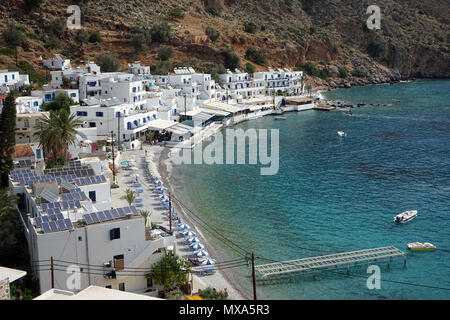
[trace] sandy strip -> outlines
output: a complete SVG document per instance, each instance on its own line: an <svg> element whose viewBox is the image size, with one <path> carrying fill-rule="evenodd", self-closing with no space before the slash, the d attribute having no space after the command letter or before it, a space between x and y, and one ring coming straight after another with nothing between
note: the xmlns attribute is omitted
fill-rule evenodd
<svg viewBox="0 0 450 320"><path fill-rule="evenodd" d="M170 149L159 146L151 146L145 145L143 150L126 151L121 157L121 161L127 160L134 157L136 161L136 166L137 170L133 171L123 170L119 170L118 181L121 186L121 193L113 196L113 204L122 206L127 204L122 197L126 188L135 189L132 184L136 181L135 174L139 175L137 179L145 191L139 195L144 205L143 209L150 211L151 214L149 218L152 223L160 224L169 230L169 220L167 216L167 210L162 207L155 188L145 169L145 159L151 159L155 165L153 171L156 170L161 177L164 186L173 194L177 197L175 189L170 182L173 177L171 177L171 166L169 156ZM209 287L215 288L218 292L226 288L229 295L229 299L236 300L248 299L248 297L242 293L243 290L236 289L238 286L230 280L230 276L225 271L217 270L215 274L206 276L198 276L199 282L202 283L204 288ZM224 260L208 240L191 219L188 218L181 208L175 205L175 210L183 223L187 223L200 239L206 250L209 254L208 258L216 259L219 262ZM188 246L185 241L185 237L176 237L177 255L192 255L193 251ZM174 235L177 235L178 231L174 231Z"/></svg>

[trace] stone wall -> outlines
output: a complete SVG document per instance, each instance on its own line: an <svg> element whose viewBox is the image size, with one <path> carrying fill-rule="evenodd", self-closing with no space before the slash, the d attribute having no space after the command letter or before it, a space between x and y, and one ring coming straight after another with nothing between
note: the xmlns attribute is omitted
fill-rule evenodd
<svg viewBox="0 0 450 320"><path fill-rule="evenodd" d="M0 280L0 300L10 300L10 293L9 280L7 279L3 280Z"/></svg>

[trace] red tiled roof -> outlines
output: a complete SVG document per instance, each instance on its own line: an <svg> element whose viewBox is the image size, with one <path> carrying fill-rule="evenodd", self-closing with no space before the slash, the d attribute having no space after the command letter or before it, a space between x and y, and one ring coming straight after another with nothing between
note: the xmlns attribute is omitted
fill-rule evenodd
<svg viewBox="0 0 450 320"><path fill-rule="evenodd" d="M25 144L18 144L16 145L15 146L14 151L12 155L12 159L13 158L34 157L35 155L33 151L30 146L31 145Z"/></svg>

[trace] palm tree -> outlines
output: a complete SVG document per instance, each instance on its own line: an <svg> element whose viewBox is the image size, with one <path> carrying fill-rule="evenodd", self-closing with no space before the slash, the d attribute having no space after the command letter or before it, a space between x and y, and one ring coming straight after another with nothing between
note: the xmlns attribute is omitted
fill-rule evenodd
<svg viewBox="0 0 450 320"><path fill-rule="evenodd" d="M67 153L69 146L75 144L77 135L86 140L86 136L82 133L75 130L80 127L83 122L76 117L75 114L72 114L66 110L59 110L57 111L51 111L49 116L43 115L39 120L40 128L35 135L39 136L40 144L45 154L53 153L56 159L57 155L63 154L65 164L67 161Z"/></svg>
<svg viewBox="0 0 450 320"><path fill-rule="evenodd" d="M136 197L135 192L129 189L126 189L125 192L125 199L128 203L131 207L131 205L134 201Z"/></svg>
<svg viewBox="0 0 450 320"><path fill-rule="evenodd" d="M148 210L139 210L139 213L144 217L145 221L145 225L146 225L148 217L149 218L151 214Z"/></svg>

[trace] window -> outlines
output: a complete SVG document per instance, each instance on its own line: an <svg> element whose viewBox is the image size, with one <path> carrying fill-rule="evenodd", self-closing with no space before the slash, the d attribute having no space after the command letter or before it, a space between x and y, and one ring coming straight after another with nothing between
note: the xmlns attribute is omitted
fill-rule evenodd
<svg viewBox="0 0 450 320"><path fill-rule="evenodd" d="M89 122L89 127L91 128L96 127L96 122Z"/></svg>
<svg viewBox="0 0 450 320"><path fill-rule="evenodd" d="M78 241L82 241L82 237L80 235L78 238Z"/></svg>
<svg viewBox="0 0 450 320"><path fill-rule="evenodd" d="M106 286L105 287L105 288L112 289L112 285L108 285Z"/></svg>
<svg viewBox="0 0 450 320"><path fill-rule="evenodd" d="M103 112L96 112L96 116L99 117L103 117Z"/></svg>
<svg viewBox="0 0 450 320"><path fill-rule="evenodd" d="M36 158L39 159L41 158L41 150L40 149L36 149Z"/></svg>
<svg viewBox="0 0 450 320"><path fill-rule="evenodd" d="M116 271L119 271L124 269L124 256L123 254L121 255L117 255L113 257L114 261L114 267Z"/></svg>
<svg viewBox="0 0 450 320"><path fill-rule="evenodd" d="M16 75L12 74L12 80L16 79L15 78L15 76Z"/></svg>
<svg viewBox="0 0 450 320"><path fill-rule="evenodd" d="M110 240L119 239L120 239L120 228L113 228L115 229L110 229Z"/></svg>
<svg viewBox="0 0 450 320"><path fill-rule="evenodd" d="M119 283L119 290L121 291L125 291L125 283Z"/></svg>
<svg viewBox="0 0 450 320"><path fill-rule="evenodd" d="M96 202L96 192L94 191L89 191L89 198L90 198L92 202Z"/></svg>
<svg viewBox="0 0 450 320"><path fill-rule="evenodd" d="M34 106L38 106L39 105L38 101L34 101Z"/></svg>
<svg viewBox="0 0 450 320"><path fill-rule="evenodd" d="M85 111L77 111L77 116L87 116L87 112Z"/></svg>

